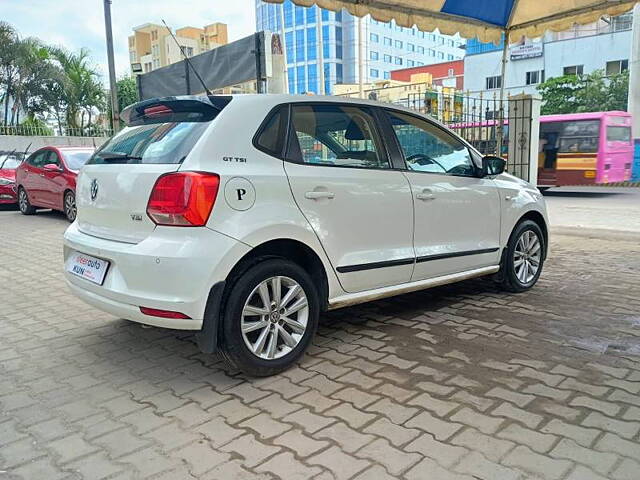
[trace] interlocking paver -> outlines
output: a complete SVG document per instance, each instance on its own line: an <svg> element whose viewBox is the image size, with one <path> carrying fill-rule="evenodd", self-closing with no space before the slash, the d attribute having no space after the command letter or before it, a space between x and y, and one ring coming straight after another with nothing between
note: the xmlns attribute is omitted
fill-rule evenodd
<svg viewBox="0 0 640 480"><path fill-rule="evenodd" d="M421 459L421 456L415 453L407 453L394 447L385 439L379 439L366 445L356 452L356 455L363 458L367 458L371 460L382 464L393 475L399 475Z"/></svg>
<svg viewBox="0 0 640 480"><path fill-rule="evenodd" d="M301 430L293 429L274 439L273 443L284 446L296 452L296 455L303 458L308 456L328 446L329 442L326 441L316 440L304 434Z"/></svg>
<svg viewBox="0 0 640 480"><path fill-rule="evenodd" d="M640 366L634 352L618 353L614 348L637 344L637 334L630 320L640 309L640 299L633 295L640 266L640 242L593 237L552 235L552 254L537 288L519 296L499 292L485 278L324 314L317 340L299 366L270 378L252 379L225 368L216 356L199 354L191 333L148 328L114 318L78 301L66 289L57 263L65 221L55 214L40 212L34 218L0 210L0 325L0 467L12 479L137 479L148 476L154 480L197 477L205 480L290 478L382 480L388 478L454 480L487 479L637 480L640 469ZM42 281L42 271L55 295L44 297L32 286ZM583 262L575 263L575 253L582 254ZM22 258L35 258L30 266Z"/></svg>
<svg viewBox="0 0 640 480"><path fill-rule="evenodd" d="M514 450L507 454L503 461L505 465L515 466L520 469L545 478L558 479L562 478L565 473L571 468L572 464L569 460L554 459L544 455L535 452L524 446L517 446Z"/></svg>
<svg viewBox="0 0 640 480"><path fill-rule="evenodd" d="M485 455L488 459L493 461L498 462L503 458L506 453L515 447L515 443L505 440L495 438L489 435L484 434L472 428L467 428L453 437L450 441L452 444L461 446L471 450L475 450L480 452Z"/></svg>
<svg viewBox="0 0 640 480"><path fill-rule="evenodd" d="M370 461L359 459L351 455L345 454L342 450L337 447L332 447L308 459L308 463L314 465L319 465L331 471L334 476L337 480L345 480L350 478L359 472L370 466Z"/></svg>
<svg viewBox="0 0 640 480"><path fill-rule="evenodd" d="M581 446L572 440L568 439L562 439L553 449L549 455L553 457L569 459L588 466L593 470L605 475L617 461L618 457L614 454L599 452Z"/></svg>

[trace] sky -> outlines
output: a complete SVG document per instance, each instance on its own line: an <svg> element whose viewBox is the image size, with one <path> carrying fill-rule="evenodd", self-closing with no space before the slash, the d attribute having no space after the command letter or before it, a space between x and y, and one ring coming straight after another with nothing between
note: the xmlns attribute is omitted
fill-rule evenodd
<svg viewBox="0 0 640 480"><path fill-rule="evenodd" d="M103 4L103 0L0 0L0 19L13 25L21 36L36 36L46 43L65 47L66 49L76 51L83 47L89 49L93 63L106 81L108 77ZM185 26L201 27L210 23L219 22L227 23L230 42L255 32L255 0L112 0L112 23L116 69L117 77L130 73L127 37L132 33L133 27L149 22L160 23L163 18L173 30Z"/></svg>

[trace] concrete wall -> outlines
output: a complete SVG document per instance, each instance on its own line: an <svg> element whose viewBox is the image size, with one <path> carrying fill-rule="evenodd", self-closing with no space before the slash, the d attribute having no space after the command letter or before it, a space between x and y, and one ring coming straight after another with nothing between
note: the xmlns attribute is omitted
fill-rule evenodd
<svg viewBox="0 0 640 480"><path fill-rule="evenodd" d="M108 139L107 137L77 137L55 136L26 136L0 135L0 153L7 153L16 150L16 152L23 152L29 147L28 154L40 148L47 146L73 146L98 147Z"/></svg>

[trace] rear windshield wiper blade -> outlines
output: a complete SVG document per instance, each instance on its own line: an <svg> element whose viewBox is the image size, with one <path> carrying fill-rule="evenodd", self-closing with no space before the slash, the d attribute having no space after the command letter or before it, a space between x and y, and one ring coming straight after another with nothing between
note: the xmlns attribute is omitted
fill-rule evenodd
<svg viewBox="0 0 640 480"><path fill-rule="evenodd" d="M103 151L98 153L98 157L107 163L135 163L138 161L142 160L142 157L136 156L131 155L120 152Z"/></svg>

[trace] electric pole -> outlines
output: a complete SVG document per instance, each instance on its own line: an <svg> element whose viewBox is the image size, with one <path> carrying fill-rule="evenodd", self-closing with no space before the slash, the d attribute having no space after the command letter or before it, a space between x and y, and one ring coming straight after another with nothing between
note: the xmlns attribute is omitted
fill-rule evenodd
<svg viewBox="0 0 640 480"><path fill-rule="evenodd" d="M107 48L108 63L111 105L112 122L114 133L120 129L119 106L117 92L115 68L112 31L111 12L111 0L104 0L104 6L105 28Z"/></svg>

